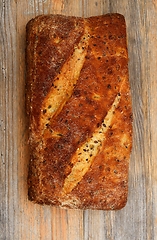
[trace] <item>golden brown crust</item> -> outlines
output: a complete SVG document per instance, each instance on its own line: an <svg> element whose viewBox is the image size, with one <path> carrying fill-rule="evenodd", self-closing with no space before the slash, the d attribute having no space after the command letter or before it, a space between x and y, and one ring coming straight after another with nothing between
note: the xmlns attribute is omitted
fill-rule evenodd
<svg viewBox="0 0 157 240"><path fill-rule="evenodd" d="M27 111L29 118L30 133L29 135L30 155L29 173L28 177L29 199L37 203L48 204L65 207L85 209L119 209L126 205L128 189L128 168L132 142L132 117L130 93L128 74L128 61L126 39L126 29L124 17L119 14L108 14L103 16L91 17L87 19L57 15L40 16L30 21L27 26L27 47L26 51L27 77Z"/></svg>

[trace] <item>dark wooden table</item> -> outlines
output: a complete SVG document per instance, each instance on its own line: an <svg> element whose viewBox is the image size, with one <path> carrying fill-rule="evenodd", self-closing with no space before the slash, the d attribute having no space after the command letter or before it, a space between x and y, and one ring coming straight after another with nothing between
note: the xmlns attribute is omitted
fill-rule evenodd
<svg viewBox="0 0 157 240"><path fill-rule="evenodd" d="M147 0L52 0L7 0L0 3L0 101L0 213L0 240L103 240L150 240L157 239L157 1ZM129 195L128 202L125 208L119 211L96 211L88 210L84 211L74 210L64 210L53 207L35 205L27 200L27 167L29 155L27 144L27 126L25 114L25 26L28 20L39 14L55 13L87 17L93 15L98 15L107 13L109 12L117 12L122 14L126 17L128 40L130 81L132 93L134 124L134 141L130 164L129 187Z"/></svg>

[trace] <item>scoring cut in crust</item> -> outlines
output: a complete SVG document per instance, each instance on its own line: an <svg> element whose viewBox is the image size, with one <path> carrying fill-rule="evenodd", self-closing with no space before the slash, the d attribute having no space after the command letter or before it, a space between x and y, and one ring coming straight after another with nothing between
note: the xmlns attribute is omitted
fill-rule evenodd
<svg viewBox="0 0 157 240"><path fill-rule="evenodd" d="M128 60L126 38L126 29L124 17L119 14L106 14L108 15L86 18L68 17L60 15L41 15L30 21L27 25L27 44L26 53L27 75L27 111L29 119L29 133L30 159L28 179L29 199L37 203L65 207L85 209L119 209L126 205L128 189L128 171L129 161L132 144L132 119L130 90L128 76Z"/></svg>

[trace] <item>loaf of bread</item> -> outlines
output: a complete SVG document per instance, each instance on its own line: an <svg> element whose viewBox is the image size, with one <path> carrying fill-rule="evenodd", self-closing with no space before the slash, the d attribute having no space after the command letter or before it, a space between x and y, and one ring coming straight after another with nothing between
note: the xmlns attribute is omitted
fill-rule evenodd
<svg viewBox="0 0 157 240"><path fill-rule="evenodd" d="M128 171L132 142L132 115L130 91L128 76L128 58L126 36L126 26L124 17L119 14L108 14L106 15L87 18L71 17L60 15L40 15L28 22L26 29L26 64L27 70L26 93L26 103L29 122L29 138L30 156L28 178L28 198L35 203L71 208L112 210L124 207L127 201L128 189Z"/></svg>

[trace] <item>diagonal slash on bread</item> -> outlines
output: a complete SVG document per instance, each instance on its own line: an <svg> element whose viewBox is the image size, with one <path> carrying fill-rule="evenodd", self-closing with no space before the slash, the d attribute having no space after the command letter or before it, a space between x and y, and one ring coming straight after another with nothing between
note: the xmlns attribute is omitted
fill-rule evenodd
<svg viewBox="0 0 157 240"><path fill-rule="evenodd" d="M43 103L42 109L41 120L40 124L42 129L47 123L48 125L50 118L55 117L61 111L67 100L71 97L74 87L75 86L78 79L85 60L85 57L87 53L89 34L87 27L85 27L85 32L77 46L74 47L74 50L72 55L63 66L60 72L56 77L54 81L54 83L50 91L45 99Z"/></svg>
<svg viewBox="0 0 157 240"><path fill-rule="evenodd" d="M93 134L91 138L89 139L79 148L77 150L73 157L72 156L71 162L75 162L75 164L72 169L71 173L69 174L65 180L61 195L64 195L70 193L74 187L78 184L89 169L94 159L97 154L101 149L101 145L102 146L105 139L105 134L111 125L114 114L115 111L118 105L120 100L120 96L118 95L117 95L111 107L101 125Z"/></svg>

